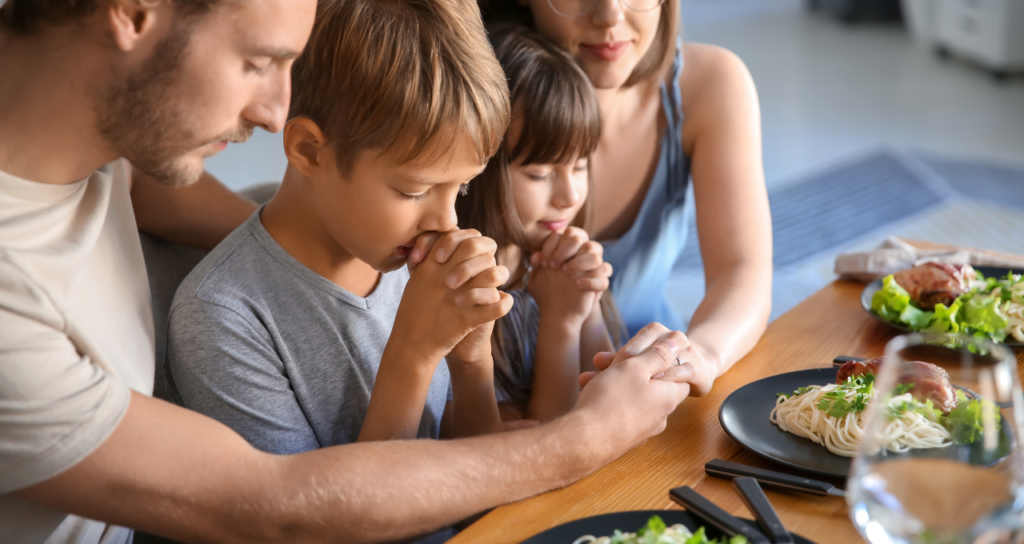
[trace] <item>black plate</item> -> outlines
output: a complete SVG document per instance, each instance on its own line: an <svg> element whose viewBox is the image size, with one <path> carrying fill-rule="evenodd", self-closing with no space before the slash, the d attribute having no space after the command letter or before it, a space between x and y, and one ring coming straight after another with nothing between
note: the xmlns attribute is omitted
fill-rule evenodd
<svg viewBox="0 0 1024 544"><path fill-rule="evenodd" d="M645 510L612 513L590 517L573 521L554 527L525 540L522 544L572 544L575 540L584 535L609 536L617 529L624 532L634 532L646 525L650 516L657 515L669 526L680 523L694 531L703 524L709 538L718 538L723 534L713 527L700 521L685 511L677 510ZM793 533L794 544L814 544L813 542ZM746 524L756 527L756 522L744 519Z"/></svg>
<svg viewBox="0 0 1024 544"><path fill-rule="evenodd" d="M823 385L835 382L838 367L826 368L802 370L768 377L748 384L736 390L722 403L719 413L720 422L725 431L740 444L758 454L776 462L801 470L832 477L847 477L852 459L837 455L808 439L783 431L768 419L776 403L777 393L789 393L800 387L811 385ZM989 465L999 461L1009 453L1012 440L1012 429L1003 417L999 448L995 457L986 458L982 442L976 442L976 447L952 445L948 447L918 450L914 455L941 458L968 459L972 464ZM889 454L893 459L907 454Z"/></svg>
<svg viewBox="0 0 1024 544"><path fill-rule="evenodd" d="M885 320L876 314L871 308L871 302L874 294L882 288L882 279L876 279L869 283L862 292L861 297L861 304L865 311L881 322L898 329L907 332L913 332L907 327L901 324L893 323ZM1009 272L1016 274L1022 274L1023 272L1019 270L1002 267L990 267L978 266L980 267L973 267L987 278L991 277L1002 278ZM1003 344L1014 349L1024 348L1024 343L1015 342L1010 336Z"/></svg>

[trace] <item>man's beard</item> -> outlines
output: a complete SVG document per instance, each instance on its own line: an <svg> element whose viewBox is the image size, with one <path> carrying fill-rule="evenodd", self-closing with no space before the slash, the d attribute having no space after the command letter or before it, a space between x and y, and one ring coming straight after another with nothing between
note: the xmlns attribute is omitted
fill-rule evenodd
<svg viewBox="0 0 1024 544"><path fill-rule="evenodd" d="M225 140L239 142L247 140L253 132L253 126L249 125L212 139L201 139L197 132L198 119L189 113L189 106L180 99L181 64L188 45L190 29L184 21L178 21L142 67L110 87L97 107L98 131L119 155L129 160L133 166L163 184L176 187L188 185L197 181L202 173L201 162L198 168L184 158L199 148Z"/></svg>

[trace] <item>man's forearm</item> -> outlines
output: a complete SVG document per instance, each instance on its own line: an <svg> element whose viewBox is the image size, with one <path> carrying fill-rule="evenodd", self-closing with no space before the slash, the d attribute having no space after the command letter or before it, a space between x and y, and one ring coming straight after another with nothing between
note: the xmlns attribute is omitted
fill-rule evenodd
<svg viewBox="0 0 1024 544"><path fill-rule="evenodd" d="M550 424L525 430L452 441L397 441L360 444L356 447L334 448L280 459L279 482L286 490L278 504L295 504L285 516L296 516L288 525L305 528L285 536L282 540L313 541L328 540L330 535L344 534L350 541L385 541L419 534L451 524L480 511L566 485L588 474L611 459L609 448L599 440L592 421L581 414L572 413ZM315 483L323 492L322 499L307 501L309 487ZM328 523L323 532L308 530Z"/></svg>
<svg viewBox="0 0 1024 544"><path fill-rule="evenodd" d="M548 424L522 430L451 441L388 441L342 445L290 456L276 456L258 451L223 424L183 408L133 392L127 411L110 436L83 460L45 481L15 492L18 497L56 510L161 535L185 542L331 542L340 540L359 542L394 540L436 530L479 511L565 485L584 476L664 429L666 418L690 391L687 384L652 378L672 368L673 353L686 342L682 334L651 324L629 342L635 356L622 349L608 367L588 382L573 412Z"/></svg>
<svg viewBox="0 0 1024 544"><path fill-rule="evenodd" d="M395 540L442 528L480 511L567 484L591 472L621 452L608 427L591 414L574 413L546 426L455 441L412 440L347 444L289 456L275 456L255 450L231 430L213 420L162 401L133 393L130 409L112 435L87 458L52 479L16 493L19 497L51 508L188 542L363 542Z"/></svg>
<svg viewBox="0 0 1024 544"><path fill-rule="evenodd" d="M211 249L247 219L256 208L256 204L243 198L223 185L206 171L197 183L189 186L176 188L163 185L151 179L135 169L133 173L131 196L137 224L140 230L170 241L207 250Z"/></svg>

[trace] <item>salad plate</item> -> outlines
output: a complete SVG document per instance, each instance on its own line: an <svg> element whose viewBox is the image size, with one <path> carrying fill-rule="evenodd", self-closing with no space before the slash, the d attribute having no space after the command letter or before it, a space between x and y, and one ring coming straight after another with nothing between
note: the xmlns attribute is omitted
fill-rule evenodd
<svg viewBox="0 0 1024 544"><path fill-rule="evenodd" d="M872 310L872 300L875 294L883 288L883 279L876 279L867 284L861 294L860 299L863 309L873 317L883 323L897 329L907 332L919 332L902 323L889 321L885 319ZM1020 274L1024 273L1024 271L1002 267L992 267L978 266L973 269L983 274L985 278L993 278L1000 279L1005 277L1007 273ZM1001 343L1014 349L1019 349L1024 348L1024 343L1015 341L1010 335Z"/></svg>
<svg viewBox="0 0 1024 544"><path fill-rule="evenodd" d="M837 455L808 439L784 431L770 421L770 415L779 393L789 393L809 385L823 385L836 382L838 367L801 370L767 377L750 383L737 389L724 400L719 411L719 420L726 433L741 445L763 457L789 467L828 477L847 478L852 459ZM977 459L979 464L990 464L981 460L986 455L980 441L973 445L955 445L925 450L917 450L920 457L922 451L928 456L938 458L949 457L968 459ZM1012 431L1004 418L1000 434L1000 442L996 463L1008 454L1013 440ZM890 454L895 458L904 454Z"/></svg>
<svg viewBox="0 0 1024 544"><path fill-rule="evenodd" d="M683 510L642 510L620 512L598 515L569 522L544 531L526 540L521 544L572 544L582 536L591 535L596 537L611 536L617 530L626 533L634 533L646 526L652 516L659 516L666 525L682 524L692 531L697 531L699 527L704 526L708 538L712 541L723 536L721 532L710 525L704 523L698 518ZM816 544L811 541L796 534L792 534L794 544ZM741 518L743 522L753 527L758 527L754 521Z"/></svg>

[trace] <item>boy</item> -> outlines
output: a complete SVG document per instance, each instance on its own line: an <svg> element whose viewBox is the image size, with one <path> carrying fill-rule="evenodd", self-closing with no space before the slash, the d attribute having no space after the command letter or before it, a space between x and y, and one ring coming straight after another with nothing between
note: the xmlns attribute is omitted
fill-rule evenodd
<svg viewBox="0 0 1024 544"><path fill-rule="evenodd" d="M289 164L279 193L204 259L179 288L169 318L168 381L172 398L228 425L261 450L282 455L356 441L474 435L502 430L494 393L489 339L493 321L510 310L511 298L497 289L507 278L507 270L494 262L495 243L473 231L456 231L455 199L496 150L508 122L507 84L483 31L476 6L469 0L437 0L417 3L369 0L321 1L309 44L293 70L294 94L283 140ZM411 272L404 267L411 252L428 257Z"/></svg>

